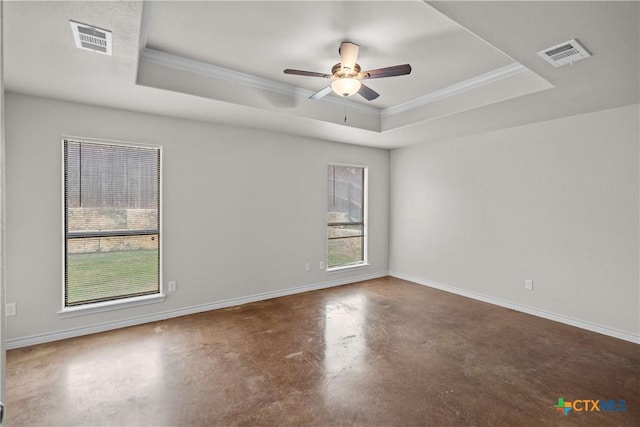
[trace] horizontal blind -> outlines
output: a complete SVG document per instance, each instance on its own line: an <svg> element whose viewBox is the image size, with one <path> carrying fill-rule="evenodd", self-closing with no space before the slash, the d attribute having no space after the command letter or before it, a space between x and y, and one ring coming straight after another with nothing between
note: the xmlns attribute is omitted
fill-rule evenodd
<svg viewBox="0 0 640 427"><path fill-rule="evenodd" d="M332 268L347 265L360 263L364 261L365 242L364 207L364 167L328 165L328 199L327 222L328 254L327 267Z"/></svg>
<svg viewBox="0 0 640 427"><path fill-rule="evenodd" d="M65 140L64 145L65 217L65 307L151 294L160 293L160 149L156 148Z"/></svg>

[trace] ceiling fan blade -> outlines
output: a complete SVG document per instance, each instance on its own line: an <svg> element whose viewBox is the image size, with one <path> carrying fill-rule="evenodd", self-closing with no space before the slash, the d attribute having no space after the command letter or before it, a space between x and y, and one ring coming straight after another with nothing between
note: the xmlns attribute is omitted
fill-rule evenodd
<svg viewBox="0 0 640 427"><path fill-rule="evenodd" d="M363 97L369 101L373 100L379 97L379 94L367 86L363 84L361 84L359 91L358 89L358 94L359 94Z"/></svg>
<svg viewBox="0 0 640 427"><path fill-rule="evenodd" d="M327 74L323 73L307 71L291 69L285 69L284 72L286 74L298 75L303 76L318 77L327 78L331 77L331 74Z"/></svg>
<svg viewBox="0 0 640 427"><path fill-rule="evenodd" d="M331 92L333 90L332 89L331 85L328 85L328 86L310 96L309 99L317 100L325 96Z"/></svg>
<svg viewBox="0 0 640 427"><path fill-rule="evenodd" d="M349 42L342 42L339 49L339 53L341 57L341 63L342 71L347 74L351 73L354 69L357 62L358 55L359 49L359 45Z"/></svg>
<svg viewBox="0 0 640 427"><path fill-rule="evenodd" d="M410 64L402 64L404 65L399 65L381 68L378 69L365 71L360 73L361 78L369 79L376 78L390 77L410 74L412 69Z"/></svg>

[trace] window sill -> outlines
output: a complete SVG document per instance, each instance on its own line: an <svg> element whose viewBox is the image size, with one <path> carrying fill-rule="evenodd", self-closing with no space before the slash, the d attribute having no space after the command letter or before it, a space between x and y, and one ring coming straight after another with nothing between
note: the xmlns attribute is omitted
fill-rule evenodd
<svg viewBox="0 0 640 427"><path fill-rule="evenodd" d="M327 269L327 274L339 273L348 271L365 269L369 267L371 265L365 262L363 263L354 264L348 265L335 267Z"/></svg>
<svg viewBox="0 0 640 427"><path fill-rule="evenodd" d="M136 297L113 301L109 301L64 308L56 313L62 318L66 318L98 313L145 305L156 303L164 302L166 296L162 294L155 294L144 296Z"/></svg>

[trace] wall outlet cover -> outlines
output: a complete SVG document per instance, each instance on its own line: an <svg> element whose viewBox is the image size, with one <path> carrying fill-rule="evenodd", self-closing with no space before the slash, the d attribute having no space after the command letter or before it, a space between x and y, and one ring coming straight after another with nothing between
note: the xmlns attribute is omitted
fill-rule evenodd
<svg viewBox="0 0 640 427"><path fill-rule="evenodd" d="M7 303L5 306L5 316L14 316L17 314L16 303Z"/></svg>

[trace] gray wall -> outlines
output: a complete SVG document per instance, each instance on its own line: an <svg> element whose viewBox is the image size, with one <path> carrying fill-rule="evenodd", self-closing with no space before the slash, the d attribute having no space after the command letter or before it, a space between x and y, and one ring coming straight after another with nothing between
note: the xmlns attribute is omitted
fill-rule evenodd
<svg viewBox="0 0 640 427"><path fill-rule="evenodd" d="M348 281L390 271L396 275L500 301L639 337L639 145L637 105L436 143L420 145L390 152L246 129L116 110L9 93L6 97L7 222L6 241L7 302L17 302L18 316L6 318L7 338L12 341L184 309L210 303L310 285ZM71 318L60 318L62 283L62 135L69 135L163 145L164 282L178 280L178 292L170 294L163 303ZM361 164L369 167L370 189L369 268L329 275L316 268L325 257L326 164L330 162ZM534 291L523 290L524 279L534 279ZM311 272L304 271L306 261L313 263Z"/></svg>
<svg viewBox="0 0 640 427"><path fill-rule="evenodd" d="M639 302L639 109L636 105L435 143L394 150L391 155L391 187L390 270L392 274L490 298L640 337ZM524 291L524 279L534 279L534 291Z"/></svg>
<svg viewBox="0 0 640 427"><path fill-rule="evenodd" d="M4 209L5 203L5 144L4 131L5 127L4 108L4 62L3 45L4 3L0 2L0 403L5 401L6 384L5 380L6 370L6 360L5 341L6 343L4 310L5 304L5 248L4 244L5 226L5 213Z"/></svg>
<svg viewBox="0 0 640 427"><path fill-rule="evenodd" d="M17 317L7 318L7 336L9 340L47 334L242 297L303 286L344 281L368 275L385 274L388 269L389 155L388 151L239 128L97 107L9 93L6 97L7 215L7 301L17 303ZM163 303L71 318L60 318L62 283L62 135L163 145L163 282L178 281L178 292L169 294ZM319 262L325 260L327 165L330 161L369 166L369 268L343 273L329 274L319 269ZM307 260L312 264L311 272L304 271Z"/></svg>

